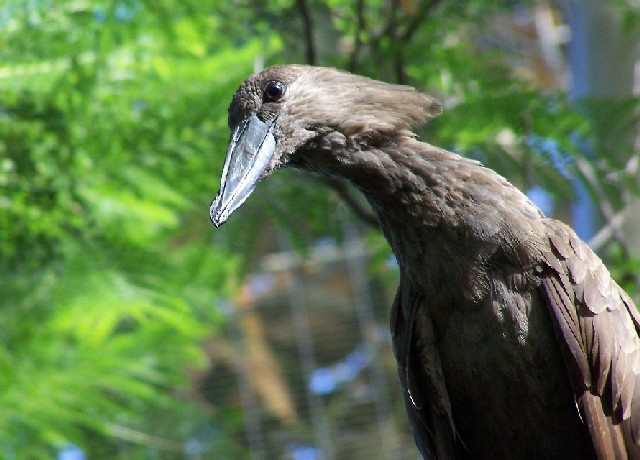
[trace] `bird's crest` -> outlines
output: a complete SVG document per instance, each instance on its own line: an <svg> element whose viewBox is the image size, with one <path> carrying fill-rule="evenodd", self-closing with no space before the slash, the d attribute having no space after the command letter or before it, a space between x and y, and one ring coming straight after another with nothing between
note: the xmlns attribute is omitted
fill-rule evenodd
<svg viewBox="0 0 640 460"><path fill-rule="evenodd" d="M297 67L300 71L297 78L291 85L289 89L292 99L296 100L296 109L300 111L299 116L303 118L314 117L319 124L333 127L347 135L372 132L383 133L405 133L414 129L441 113L441 105L434 99L408 86L391 84L377 81L364 77L329 68Z"/></svg>

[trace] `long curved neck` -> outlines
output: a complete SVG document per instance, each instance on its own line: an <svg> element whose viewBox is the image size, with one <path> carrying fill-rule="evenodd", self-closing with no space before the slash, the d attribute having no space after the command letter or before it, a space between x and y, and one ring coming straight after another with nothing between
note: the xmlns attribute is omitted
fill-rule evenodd
<svg viewBox="0 0 640 460"><path fill-rule="evenodd" d="M540 245L530 227L543 218L539 210L518 190L497 174L474 161L418 141L411 137L387 138L375 143L358 143L336 136L333 142L318 143L302 153L298 167L329 175L347 179L364 193L377 215L380 225L395 253L401 266L417 273L413 268L430 268L444 273L453 269L445 265L459 263L481 263L499 248L507 252L512 251L514 260L525 263L516 247Z"/></svg>
<svg viewBox="0 0 640 460"><path fill-rule="evenodd" d="M390 218L396 217L406 225L431 227L438 226L444 219L453 226L459 226L460 214L446 212L461 207L468 207L470 195L474 195L474 182L480 181L490 186L490 182L505 182L501 177L476 162L416 140L409 136L379 138L376 142L358 142L337 134L312 144L300 154L297 162L292 162L294 166L331 176L344 178L360 189L371 203L377 213ZM466 190L470 185L473 190Z"/></svg>

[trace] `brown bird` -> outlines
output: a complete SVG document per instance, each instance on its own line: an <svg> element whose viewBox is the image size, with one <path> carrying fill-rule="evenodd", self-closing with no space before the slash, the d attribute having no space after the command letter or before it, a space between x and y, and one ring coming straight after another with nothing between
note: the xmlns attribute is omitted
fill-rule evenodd
<svg viewBox="0 0 640 460"><path fill-rule="evenodd" d="M272 67L246 80L234 95L228 114L232 133L222 176L220 191L210 209L212 222L219 227L246 199L261 179L280 167L289 166L348 180L366 196L400 265L400 285L391 312L391 334L409 419L419 451L427 459L640 459L640 317L633 302L612 279L600 259L563 223L546 217L524 195L501 176L477 162L417 140L411 130L442 111L439 103L410 87L392 85L329 68L290 65Z"/></svg>

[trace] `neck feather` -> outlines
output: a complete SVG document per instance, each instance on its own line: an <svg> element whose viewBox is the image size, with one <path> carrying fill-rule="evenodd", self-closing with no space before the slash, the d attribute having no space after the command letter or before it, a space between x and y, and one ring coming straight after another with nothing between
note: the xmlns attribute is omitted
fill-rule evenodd
<svg viewBox="0 0 640 460"><path fill-rule="evenodd" d="M473 252L485 247L502 247L517 252L513 258L520 258L518 247L541 244L535 237L534 227L539 225L543 216L527 197L496 173L477 162L418 141L411 136L385 137L363 141L333 132L301 153L299 167L335 177L345 178L361 190L373 207L383 231L400 260L409 254L418 259L434 256L445 246Z"/></svg>
<svg viewBox="0 0 640 460"><path fill-rule="evenodd" d="M470 179L488 182L506 181L496 174L476 162L416 140L409 135L393 137L389 136L363 139L348 137L335 131L312 142L298 157L298 162L293 162L294 166L331 176L346 179L363 192L376 211L390 217L396 215L407 224L422 226L433 226L438 224L448 209L466 205L462 202L468 197L465 188Z"/></svg>

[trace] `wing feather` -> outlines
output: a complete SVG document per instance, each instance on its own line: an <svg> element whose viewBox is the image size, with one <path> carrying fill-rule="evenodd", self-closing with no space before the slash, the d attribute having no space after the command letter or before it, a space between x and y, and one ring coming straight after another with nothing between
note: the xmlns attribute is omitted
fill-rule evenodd
<svg viewBox="0 0 640 460"><path fill-rule="evenodd" d="M640 316L632 301L613 280L599 258L575 234L570 228L557 221L545 220L551 250L544 257L548 269L543 275L542 288L546 296L548 306L555 322L576 395L588 424L597 454L600 459L640 459Z"/></svg>
<svg viewBox="0 0 640 460"><path fill-rule="evenodd" d="M455 452L461 444L457 437L435 338L435 332L422 298L411 287L410 283L401 281L392 309L391 328L394 352L398 363L398 370L404 393L406 409L417 446L425 459L432 458L447 460L456 458Z"/></svg>

